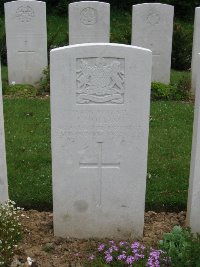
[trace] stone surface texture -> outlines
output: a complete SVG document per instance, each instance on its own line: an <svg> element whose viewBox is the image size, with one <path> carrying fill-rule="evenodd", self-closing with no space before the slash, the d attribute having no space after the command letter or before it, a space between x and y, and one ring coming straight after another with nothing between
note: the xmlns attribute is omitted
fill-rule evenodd
<svg viewBox="0 0 200 267"><path fill-rule="evenodd" d="M69 44L94 43L104 43L109 42L110 34L110 4L102 2L94 1L79 1L81 2L76 2L69 4Z"/></svg>
<svg viewBox="0 0 200 267"><path fill-rule="evenodd" d="M152 50L152 81L163 82L161 83L169 84L170 80L171 58L172 45L173 23L174 7L169 5L157 3L146 3L144 4L133 5L132 10L132 45L143 47Z"/></svg>
<svg viewBox="0 0 200 267"><path fill-rule="evenodd" d="M36 1L14 1L5 3L5 15L6 37L7 49L8 71L9 83L15 82L17 84L33 84L39 81L42 75L42 71L47 65L47 42L46 19L46 4L40 1Z"/></svg>
<svg viewBox="0 0 200 267"><path fill-rule="evenodd" d="M200 66L197 66L198 58L198 53L200 53L200 7L197 7L195 10L195 17L194 26L193 41L192 58L191 70L192 76L192 93L195 94L196 88L196 83L198 72L199 71L198 68Z"/></svg>
<svg viewBox="0 0 200 267"><path fill-rule="evenodd" d="M4 125L3 108L2 93L1 74L1 61L0 64L0 203L3 203L8 200L8 189L7 174L6 157L5 144Z"/></svg>
<svg viewBox="0 0 200 267"><path fill-rule="evenodd" d="M96 237L101 238L118 238L141 237L143 232L147 161L150 95L152 59L151 50L130 46L114 44L83 44L55 49L51 51L51 103L52 137L53 185L54 229L56 236L84 238Z"/></svg>
<svg viewBox="0 0 200 267"><path fill-rule="evenodd" d="M187 216L187 224L191 227L192 231L192 232L197 233L197 231L200 235L200 163L200 109L200 78L198 75L197 79L196 90L195 109L194 118L193 133L192 152L191 157L190 178L188 194ZM198 54L197 68L200 68L200 54Z"/></svg>

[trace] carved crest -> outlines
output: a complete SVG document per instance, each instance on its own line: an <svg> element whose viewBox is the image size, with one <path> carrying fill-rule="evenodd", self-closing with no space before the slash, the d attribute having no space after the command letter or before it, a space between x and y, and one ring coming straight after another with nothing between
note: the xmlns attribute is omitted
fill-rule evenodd
<svg viewBox="0 0 200 267"><path fill-rule="evenodd" d="M123 104L124 100L124 93L125 89L124 80L124 59L108 58L97 58L89 59L78 59L78 67L76 80L77 86L76 95L78 104L93 104L91 103L100 104L100 103L105 104L109 103L116 104Z"/></svg>
<svg viewBox="0 0 200 267"><path fill-rule="evenodd" d="M16 17L22 22L30 22L34 16L34 10L29 6L20 6L19 8L18 6L16 13Z"/></svg>
<svg viewBox="0 0 200 267"><path fill-rule="evenodd" d="M160 15L156 13L152 13L154 12L150 13L147 17L147 22L152 25L154 25L159 24L160 20Z"/></svg>
<svg viewBox="0 0 200 267"><path fill-rule="evenodd" d="M80 16L81 22L86 25L92 25L96 23L97 21L97 12L94 8L88 7L86 8L85 8L81 11Z"/></svg>

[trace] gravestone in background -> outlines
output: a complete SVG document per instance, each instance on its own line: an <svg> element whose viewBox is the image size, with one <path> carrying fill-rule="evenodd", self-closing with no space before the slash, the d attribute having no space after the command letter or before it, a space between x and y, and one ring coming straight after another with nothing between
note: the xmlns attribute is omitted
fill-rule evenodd
<svg viewBox="0 0 200 267"><path fill-rule="evenodd" d="M76 2L69 4L69 44L93 43L105 43L109 42L110 34L110 4L102 2L94 1L79 1L81 2Z"/></svg>
<svg viewBox="0 0 200 267"><path fill-rule="evenodd" d="M34 1L17 1L9 2L5 3L5 17L6 37L7 49L8 71L9 83L14 82L18 84L33 84L39 81L42 75L42 71L47 65L47 43L46 20L46 5L44 2Z"/></svg>
<svg viewBox="0 0 200 267"><path fill-rule="evenodd" d="M198 53L200 53L200 7L197 7L195 10L195 17L194 26L193 41L192 58L191 70L192 76L191 83L192 81L192 93L195 93L196 89L196 83L197 77L199 70L197 66L198 58Z"/></svg>
<svg viewBox="0 0 200 267"><path fill-rule="evenodd" d="M4 127L3 108L2 93L1 74L1 61L0 64L0 203L3 203L8 200L8 191L7 174L6 157L5 144Z"/></svg>
<svg viewBox="0 0 200 267"><path fill-rule="evenodd" d="M196 86L195 109L194 118L193 133L192 152L191 156L190 177L188 194L187 217L187 222L189 226L190 226L193 233L199 233L200 235L200 76L197 76L196 79ZM196 62L196 66L199 71L200 67L200 54L196 55L197 59Z"/></svg>
<svg viewBox="0 0 200 267"><path fill-rule="evenodd" d="M101 238L116 238L141 237L143 233L147 162L151 73L151 54L149 50L131 46L112 44L83 44L55 49L51 51L51 99L53 186L54 227L55 235L64 237L68 236L82 238L96 237Z"/></svg>
<svg viewBox="0 0 200 267"><path fill-rule="evenodd" d="M163 82L161 83L169 84L170 80L171 61L172 41L173 27L173 23L174 7L169 5L162 4L156 3L148 3L144 4L133 5L132 12L132 45L148 48L148 49L152 50L152 81Z"/></svg>

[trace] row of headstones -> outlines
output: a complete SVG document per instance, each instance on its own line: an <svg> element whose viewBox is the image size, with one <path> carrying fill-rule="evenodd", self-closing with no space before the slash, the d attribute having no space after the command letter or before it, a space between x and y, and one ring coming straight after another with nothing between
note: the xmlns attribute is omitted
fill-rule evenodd
<svg viewBox="0 0 200 267"><path fill-rule="evenodd" d="M42 74L42 70L47 66L47 43L46 20L46 7L44 2L36 1L30 1L14 1L5 3L5 21L6 31L7 53L9 82L34 84L39 81ZM172 45L173 21L174 8L172 6L158 3L150 3L146 4L133 5L132 28L132 45L148 48L153 51L153 58L152 81L162 82L168 84L170 81L171 55ZM110 31L110 5L106 3L94 1L83 1L69 4L69 44L92 43L108 43ZM200 50L200 43L197 37L197 42L195 42L195 52Z"/></svg>
<svg viewBox="0 0 200 267"><path fill-rule="evenodd" d="M96 237L119 238L123 239L132 237L137 238L141 237L143 233L147 162L150 97L152 62L152 54L150 50L131 46L112 44L99 44L83 44L51 50L50 60L51 64L51 133L52 155L53 198L54 228L55 236L85 238ZM200 232L200 96L200 76L198 80L196 103L191 168L188 205L188 222L194 232ZM0 202L7 200L8 196L2 102L2 89L0 84ZM197 65L200 69L200 53Z"/></svg>

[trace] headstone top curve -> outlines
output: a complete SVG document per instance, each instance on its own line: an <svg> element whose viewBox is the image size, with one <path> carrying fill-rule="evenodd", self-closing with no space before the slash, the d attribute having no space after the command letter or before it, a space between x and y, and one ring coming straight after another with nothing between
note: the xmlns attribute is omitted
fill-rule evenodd
<svg viewBox="0 0 200 267"><path fill-rule="evenodd" d="M142 4L138 4L132 5L132 7L136 7L149 6L153 6L151 7L155 6L154 7L158 6L161 7L159 6L168 7L174 9L174 6L173 5L158 3L140 3Z"/></svg>
<svg viewBox="0 0 200 267"><path fill-rule="evenodd" d="M124 48L122 47L129 49L135 49L148 52L148 53L152 53L153 52L149 49L137 46L123 44L111 43L85 43L83 44L77 44L66 46L61 47L52 49L50 52L51 53L58 51L67 50L74 48L80 48L81 50L81 47L104 47L102 46L111 47L115 47Z"/></svg>
<svg viewBox="0 0 200 267"><path fill-rule="evenodd" d="M74 2L69 4L69 6L71 6L79 4L87 4L85 5L90 4L99 4L106 5L110 6L110 4L105 2L97 1L77 1L79 2Z"/></svg>

